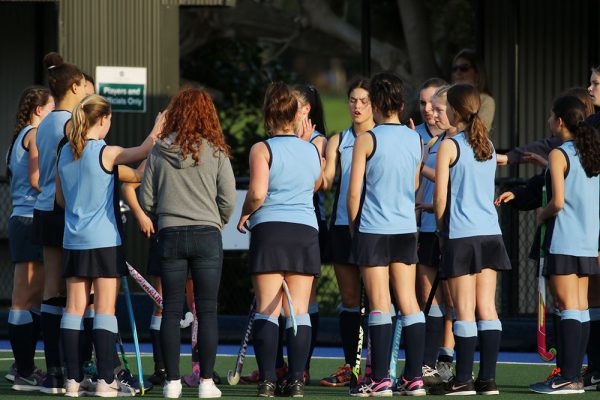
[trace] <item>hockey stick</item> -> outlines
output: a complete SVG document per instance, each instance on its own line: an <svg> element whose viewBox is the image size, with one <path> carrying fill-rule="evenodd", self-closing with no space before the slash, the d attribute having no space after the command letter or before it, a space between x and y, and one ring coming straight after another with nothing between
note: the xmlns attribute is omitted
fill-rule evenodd
<svg viewBox="0 0 600 400"><path fill-rule="evenodd" d="M161 309L162 307L162 297L154 287L134 268L127 262L128 271L130 275L142 289Z"/></svg>
<svg viewBox="0 0 600 400"><path fill-rule="evenodd" d="M555 359L557 353L556 349L552 348L548 350L546 342L546 295L545 278L543 275L543 271L545 263L545 252L543 247L545 238L546 225L545 223L540 226L540 254L538 276L538 289L537 293L538 301L537 336L537 350L541 359L545 361L551 361ZM546 207L547 200L546 187L544 186L542 190L542 207Z"/></svg>
<svg viewBox="0 0 600 400"><path fill-rule="evenodd" d="M396 320L393 338L392 347L392 352L390 360L389 372L391 381L394 386L397 379L397 369L398 355L401 339L402 329L401 314L399 310L396 317Z"/></svg>
<svg viewBox="0 0 600 400"><path fill-rule="evenodd" d="M121 279L122 285L125 293L125 297L132 333L135 349L136 359L138 371L138 379L140 386L140 392L141 396L144 396L145 392L142 367L141 361L141 357L138 338L136 325L133 310L130 293L128 285L127 277L123 276Z"/></svg>
<svg viewBox="0 0 600 400"><path fill-rule="evenodd" d="M288 307L289 309L293 327L294 335L297 335L297 324L291 296L288 286L284 278L282 282L282 284L285 294L287 301Z"/></svg>
<svg viewBox="0 0 600 400"><path fill-rule="evenodd" d="M362 351L364 336L363 322L366 312L366 295L364 285L361 279L360 287L360 291L361 295L360 300L359 316L358 337L357 345L355 362L352 368L352 373L351 377L350 386L353 387L357 385L359 380L361 360L362 356Z"/></svg>
<svg viewBox="0 0 600 400"><path fill-rule="evenodd" d="M196 387L199 385L200 373L200 364L199 366L197 343L198 322L195 304L193 301L192 305L192 309L193 317L191 337L192 355L191 354L192 362L192 374L183 376L183 380L189 387Z"/></svg>
<svg viewBox="0 0 600 400"><path fill-rule="evenodd" d="M243 366L248 344L252 330L254 319L256 312L256 298L254 298L250 307L250 310L246 326L245 334L241 343L240 348L236 362L236 366L234 371L230 370L228 371L227 378L229 385L236 385L239 381Z"/></svg>

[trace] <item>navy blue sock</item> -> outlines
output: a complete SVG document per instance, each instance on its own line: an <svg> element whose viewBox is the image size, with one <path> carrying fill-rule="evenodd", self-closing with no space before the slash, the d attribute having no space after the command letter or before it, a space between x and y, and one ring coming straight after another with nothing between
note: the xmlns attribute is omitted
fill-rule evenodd
<svg viewBox="0 0 600 400"><path fill-rule="evenodd" d="M562 344L561 349L563 353L561 365L561 376L568 380L575 380L579 375L581 367L580 358L580 349L582 325L580 319L582 313L578 310L563 310L561 313L561 319L560 323Z"/></svg>
<svg viewBox="0 0 600 400"><path fill-rule="evenodd" d="M557 368L561 368L562 359L561 342L561 335L560 322L561 318L560 314L560 310L554 309L552 316L553 325L554 341L554 346L557 351L555 360Z"/></svg>
<svg viewBox="0 0 600 400"><path fill-rule="evenodd" d="M283 354L283 349L285 341L285 326L286 320L284 316L280 315L278 319L278 343L277 347L276 368L284 368L285 362Z"/></svg>
<svg viewBox="0 0 600 400"><path fill-rule="evenodd" d="M369 315L369 337L371 341L371 358L372 376L375 381L379 381L384 378L388 378L388 374L391 354L391 342L393 333L391 317L391 313L372 311Z"/></svg>
<svg viewBox="0 0 600 400"><path fill-rule="evenodd" d="M260 380L265 380L276 381L275 364L277 352L278 334L279 333L278 318L273 316L256 313L252 331L253 337L253 344L259 371Z"/></svg>
<svg viewBox="0 0 600 400"><path fill-rule="evenodd" d="M67 378L81 382L83 378L81 351L81 338L83 330L83 317L79 315L67 313L64 313L61 322L61 337L63 344L65 359Z"/></svg>
<svg viewBox="0 0 600 400"><path fill-rule="evenodd" d="M410 380L422 376L423 357L425 345L425 336L426 330L425 317L422 312L400 316L402 325L402 333L404 338L406 358L404 373L403 375L405 379Z"/></svg>
<svg viewBox="0 0 600 400"><path fill-rule="evenodd" d="M106 314L96 314L94 319L93 330L94 347L96 351L98 378L103 379L108 383L112 383L114 376L114 354L116 353L115 344L115 339L118 329L117 319L114 315Z"/></svg>
<svg viewBox="0 0 600 400"><path fill-rule="evenodd" d="M462 321L456 320L453 328L455 337L456 365L456 380L461 383L467 382L472 379L473 363L474 355L477 342L477 324L473 321Z"/></svg>
<svg viewBox="0 0 600 400"><path fill-rule="evenodd" d="M63 310L66 302L66 298L60 298L56 297L44 301L41 307L41 328L43 335L44 348L47 371L61 371L63 364L63 360L60 336L60 327Z"/></svg>
<svg viewBox="0 0 600 400"><path fill-rule="evenodd" d="M288 354L288 378L292 380L302 380L305 367L306 366L310 350L312 332L310 314L301 314L296 315L297 327L297 332L295 336L291 318L286 318L286 339Z"/></svg>
<svg viewBox="0 0 600 400"><path fill-rule="evenodd" d="M486 380L495 379L496 373L496 366L500 345L502 329L501 321L497 320L481 320L477 324L479 340L480 358L480 366L478 378L482 380Z"/></svg>
<svg viewBox="0 0 600 400"><path fill-rule="evenodd" d="M95 313L93 309L87 309L84 316L83 321L83 330L81 336L81 359L83 363L92 360L93 344L93 321Z"/></svg>
<svg viewBox="0 0 600 400"><path fill-rule="evenodd" d="M339 312L339 326L342 345L344 353L345 363L352 366L355 361L358 342L358 335L360 319L359 306L350 308L342 307L338 308Z"/></svg>
<svg viewBox="0 0 600 400"><path fill-rule="evenodd" d="M31 336L32 341L31 354L32 360L35 355L35 352L38 340L40 339L41 329L41 313L40 309L36 307L32 307L31 311L30 311L33 323L32 330L32 338Z"/></svg>
<svg viewBox="0 0 600 400"><path fill-rule="evenodd" d="M594 340L589 340L587 348L588 364L589 368L596 371L600 370L600 341L597 339L600 338L600 308L589 308L590 318L590 332L589 334L591 338L594 338Z"/></svg>
<svg viewBox="0 0 600 400"><path fill-rule="evenodd" d="M310 370L310 362L316 343L317 336L319 324L319 310L318 303L311 303L308 308L309 313L312 332L311 331L311 336L310 347L306 365L306 370Z"/></svg>
<svg viewBox="0 0 600 400"><path fill-rule="evenodd" d="M31 313L27 310L15 310L11 309L9 312L8 323L8 331L11 345L17 368L18 373L22 376L26 377L30 376L34 369L34 361L31 349L32 338L34 325Z"/></svg>
<svg viewBox="0 0 600 400"><path fill-rule="evenodd" d="M580 317L581 321L581 337L579 355L579 362L581 366L583 363L590 335L590 315L589 310L581 311Z"/></svg>
<svg viewBox="0 0 600 400"><path fill-rule="evenodd" d="M162 356L162 350L160 342L160 329L162 318L163 317L159 316L153 315L151 319L150 328L150 333L152 345L153 353L153 360L155 364L155 368L164 369L164 364ZM198 351L194 349L193 353Z"/></svg>
<svg viewBox="0 0 600 400"><path fill-rule="evenodd" d="M438 356L438 351L443 339L444 329L444 315L442 307L436 304L432 304L428 314L425 318L426 322L425 345L423 364L431 367L435 367L436 360Z"/></svg>
<svg viewBox="0 0 600 400"><path fill-rule="evenodd" d="M438 357L438 361L443 362L448 362L452 363L454 360L454 348L440 347Z"/></svg>

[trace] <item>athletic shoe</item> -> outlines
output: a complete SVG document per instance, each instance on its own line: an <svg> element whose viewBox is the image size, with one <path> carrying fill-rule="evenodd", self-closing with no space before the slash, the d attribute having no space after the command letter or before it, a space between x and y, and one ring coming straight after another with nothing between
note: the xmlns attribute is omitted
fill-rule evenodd
<svg viewBox="0 0 600 400"><path fill-rule="evenodd" d="M13 384L11 389L17 391L39 391L44 380L44 375L42 371L37 369L28 377L22 377L17 373L13 380Z"/></svg>
<svg viewBox="0 0 600 400"><path fill-rule="evenodd" d="M485 380L477 379L474 383L475 391L480 395L499 395L499 391L496 385L495 379Z"/></svg>
<svg viewBox="0 0 600 400"><path fill-rule="evenodd" d="M578 379L574 380L565 380L562 376L558 375L553 378L549 380L530 385L529 388L531 391L542 394L573 394L584 393L584 388L583 381Z"/></svg>
<svg viewBox="0 0 600 400"><path fill-rule="evenodd" d="M104 379L98 379L96 385L95 396L102 397L135 397L135 390L128 385L122 383L115 377L111 383L107 383Z"/></svg>
<svg viewBox="0 0 600 400"><path fill-rule="evenodd" d="M199 373L193 373L188 375L184 375L182 378L183 383L187 386L190 387L198 387L200 382L200 377Z"/></svg>
<svg viewBox="0 0 600 400"><path fill-rule="evenodd" d="M175 380L166 380L164 385L163 388L163 397L168 398L177 398L181 397L182 391L182 386L181 381L182 380L179 379Z"/></svg>
<svg viewBox="0 0 600 400"><path fill-rule="evenodd" d="M443 382L447 382L454 376L453 367L453 363L448 361L437 361L436 365L436 369L440 377Z"/></svg>
<svg viewBox="0 0 600 400"><path fill-rule="evenodd" d="M148 379L153 385L163 385L166 379L166 370L163 368L156 368L154 372Z"/></svg>
<svg viewBox="0 0 600 400"><path fill-rule="evenodd" d="M276 387L276 383L272 381L269 380L265 380L258 383L258 391L257 396L260 397L274 397L275 395Z"/></svg>
<svg viewBox="0 0 600 400"><path fill-rule="evenodd" d="M560 375L560 368L554 368L550 374L546 377L545 381L548 381L554 378L555 376Z"/></svg>
<svg viewBox="0 0 600 400"><path fill-rule="evenodd" d="M352 371L351 366L347 364L342 366L338 367L337 371L333 372L331 375L320 380L320 385L324 386L333 387L348 386L350 383L352 375Z"/></svg>
<svg viewBox="0 0 600 400"><path fill-rule="evenodd" d="M65 396L70 397L78 397L85 396L85 392L81 387L80 382L78 382L74 379L66 379L65 384Z"/></svg>
<svg viewBox="0 0 600 400"><path fill-rule="evenodd" d="M288 380L285 385L282 389L282 397L294 397L298 398L304 396L304 380L295 379L293 380Z"/></svg>
<svg viewBox="0 0 600 400"><path fill-rule="evenodd" d="M47 394L65 394L64 383L64 378L62 374L53 371L47 373L44 379L41 387L40 392Z"/></svg>
<svg viewBox="0 0 600 400"><path fill-rule="evenodd" d="M592 370L587 366L582 373L583 382L584 386L584 390L588 391L595 390L597 386L600 382L600 372L596 370Z"/></svg>
<svg viewBox="0 0 600 400"><path fill-rule="evenodd" d="M423 365L422 368L422 376L425 386L429 387L443 382L443 381L440 375L435 367L431 367L427 365Z"/></svg>
<svg viewBox="0 0 600 400"><path fill-rule="evenodd" d="M426 394L423 378L421 377L416 377L411 380L406 380L403 376L398 379L396 384L393 389L393 393L397 395L406 396L425 396Z"/></svg>
<svg viewBox="0 0 600 400"><path fill-rule="evenodd" d="M454 377L447 382L444 382L437 385L433 386L429 389L429 394L434 395L476 395L476 391L475 389L473 380L471 379L468 381L463 383L456 381Z"/></svg>
<svg viewBox="0 0 600 400"><path fill-rule="evenodd" d="M198 387L198 398L220 398L222 394L215 384L214 380L209 378L210 379L200 379Z"/></svg>
<svg viewBox="0 0 600 400"><path fill-rule="evenodd" d="M368 377L361 383L351 388L349 394L354 397L390 397L393 395L392 390L392 381L388 378L384 378L380 381L374 381L372 378Z"/></svg>
<svg viewBox="0 0 600 400"><path fill-rule="evenodd" d="M13 362L10 369L5 376L5 378L8 382L13 383L18 372L17 369L16 362Z"/></svg>
<svg viewBox="0 0 600 400"><path fill-rule="evenodd" d="M135 377L128 371L126 369L122 369L117 373L116 378L121 386L127 391L133 391L137 394L140 393L140 385L139 380ZM148 380L144 380L144 390L147 391L151 390L155 386Z"/></svg>
<svg viewBox="0 0 600 400"><path fill-rule="evenodd" d="M239 383L242 384L258 384L260 379L259 372L257 368L250 375L242 376L241 375ZM287 375L288 369L287 363L283 363L285 364L281 367L276 369L276 375L278 381L283 381Z"/></svg>

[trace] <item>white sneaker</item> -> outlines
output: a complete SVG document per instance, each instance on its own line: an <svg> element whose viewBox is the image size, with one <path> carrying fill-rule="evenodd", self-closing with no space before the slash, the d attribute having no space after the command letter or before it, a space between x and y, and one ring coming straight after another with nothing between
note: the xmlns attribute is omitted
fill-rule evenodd
<svg viewBox="0 0 600 400"><path fill-rule="evenodd" d="M207 379L200 378L200 382L198 388L198 398L220 398L222 394L215 384L212 378Z"/></svg>
<svg viewBox="0 0 600 400"><path fill-rule="evenodd" d="M165 380L165 383L163 387L163 397L168 398L177 398L181 397L182 390L182 386L180 378L176 380Z"/></svg>
<svg viewBox="0 0 600 400"><path fill-rule="evenodd" d="M436 366L437 371L443 382L448 382L453 376L453 367L452 362L441 361L437 361Z"/></svg>
<svg viewBox="0 0 600 400"><path fill-rule="evenodd" d="M65 396L70 397L77 397L84 396L85 394L84 390L81 388L81 384L74 379L66 379L65 382Z"/></svg>
<svg viewBox="0 0 600 400"><path fill-rule="evenodd" d="M98 379L96 385L95 395L99 397L131 397L135 396L135 391L133 391L128 387L122 386L116 377L109 385L104 379Z"/></svg>

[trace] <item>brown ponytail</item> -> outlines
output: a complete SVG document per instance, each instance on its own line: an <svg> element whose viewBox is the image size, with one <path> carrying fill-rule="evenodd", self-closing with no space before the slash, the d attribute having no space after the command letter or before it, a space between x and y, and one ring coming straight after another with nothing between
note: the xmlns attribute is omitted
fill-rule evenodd
<svg viewBox="0 0 600 400"><path fill-rule="evenodd" d="M75 65L64 62L61 55L55 52L51 52L44 57L43 64L48 72L48 82L51 93L57 101L63 99L66 94L73 84L80 85L81 81L85 79L81 70Z"/></svg>
<svg viewBox="0 0 600 400"><path fill-rule="evenodd" d="M263 105L264 121L265 130L270 135L276 134L277 132L290 127L294 127L294 122L298 107L298 102L296 97L286 83L278 82L272 82L267 88Z"/></svg>
<svg viewBox="0 0 600 400"><path fill-rule="evenodd" d="M72 124L70 129L68 130L67 135L73 154L73 159L78 160L81 156L84 149L88 130L98 122L103 117L111 114L111 106L109 102L101 96L97 95L90 95L85 98L77 105L72 114Z"/></svg>

